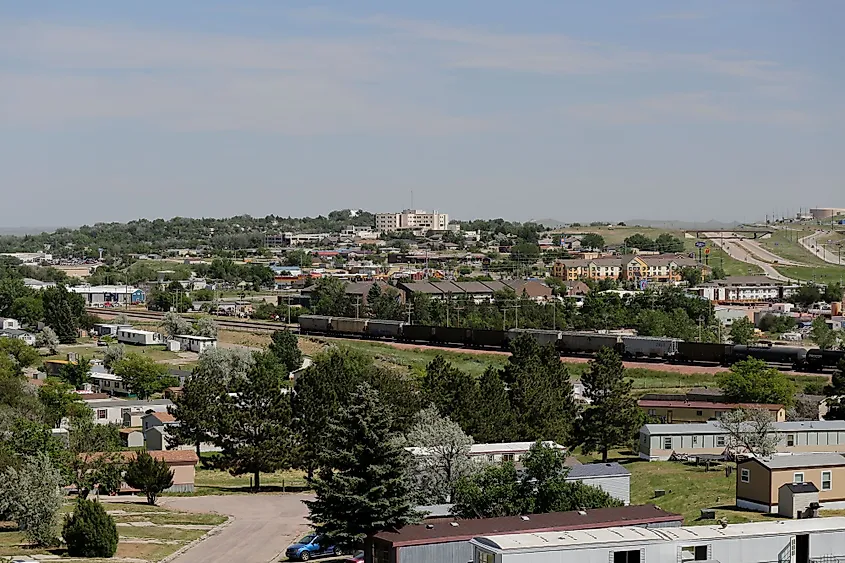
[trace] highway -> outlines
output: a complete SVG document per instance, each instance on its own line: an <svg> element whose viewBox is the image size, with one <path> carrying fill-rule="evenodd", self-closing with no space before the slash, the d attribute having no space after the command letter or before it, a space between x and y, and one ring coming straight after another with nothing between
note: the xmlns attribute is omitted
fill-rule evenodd
<svg viewBox="0 0 845 563"><path fill-rule="evenodd" d="M832 234L828 231L817 231L812 234L799 239L799 243L810 252L825 262L836 265L845 265L845 258L840 251L841 247L844 243L826 245L828 238L826 238ZM831 252L830 247L836 248Z"/></svg>
<svg viewBox="0 0 845 563"><path fill-rule="evenodd" d="M710 239L714 244L722 249L733 259L757 266L761 268L766 276L776 280L787 282L795 281L781 274L773 267L772 263L776 261L780 264L790 265L795 264L789 261L786 261L772 254L756 244L750 245L748 240L740 240L736 238L725 239L721 233L703 233L703 236ZM763 258L771 257L769 262L763 259ZM732 233L728 236L736 237L736 234Z"/></svg>

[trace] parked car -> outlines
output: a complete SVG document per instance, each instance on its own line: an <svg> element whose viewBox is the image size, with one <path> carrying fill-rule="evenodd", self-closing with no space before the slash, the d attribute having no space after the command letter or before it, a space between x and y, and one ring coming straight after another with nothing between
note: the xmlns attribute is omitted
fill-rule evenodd
<svg viewBox="0 0 845 563"><path fill-rule="evenodd" d="M335 546L321 543L322 537L315 534L310 534L305 536L295 543L290 545L286 550L286 555L289 560L307 561L316 557L342 555L342 550Z"/></svg>
<svg viewBox="0 0 845 563"><path fill-rule="evenodd" d="M351 556L345 559L343 563L364 563L364 551L357 551Z"/></svg>

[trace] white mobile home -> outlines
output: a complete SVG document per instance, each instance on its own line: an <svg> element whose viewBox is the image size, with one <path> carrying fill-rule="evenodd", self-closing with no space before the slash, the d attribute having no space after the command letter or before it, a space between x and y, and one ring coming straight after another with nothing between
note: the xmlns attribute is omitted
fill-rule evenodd
<svg viewBox="0 0 845 563"><path fill-rule="evenodd" d="M119 395L123 396L131 394L128 386L124 384L121 377L110 373L106 373L91 371L89 374L89 381L92 387L95 392L106 393L113 395Z"/></svg>
<svg viewBox="0 0 845 563"><path fill-rule="evenodd" d="M835 562L845 560L845 517L826 518L749 523L743 524L666 528L614 528L484 536L474 538L474 563L660 563L690 561L702 561L726 563L792 563Z"/></svg>
<svg viewBox="0 0 845 563"><path fill-rule="evenodd" d="M164 344L163 338L160 334L155 332L137 329L120 327L115 335L119 343L134 345L140 345L144 346L149 345Z"/></svg>
<svg viewBox="0 0 845 563"><path fill-rule="evenodd" d="M179 342L181 350L201 353L207 349L217 346L217 339L208 337L189 335L178 335L174 337L175 341Z"/></svg>
<svg viewBox="0 0 845 563"><path fill-rule="evenodd" d="M565 478L568 481L577 481L587 485L599 488L603 490L613 497L623 502L625 506L630 505L630 472L618 463L590 463L571 466Z"/></svg>
<svg viewBox="0 0 845 563"><path fill-rule="evenodd" d="M85 401L93 411L95 424L116 424L128 427L141 427L141 417L148 412L166 412L173 404L169 399L139 400L106 399Z"/></svg>

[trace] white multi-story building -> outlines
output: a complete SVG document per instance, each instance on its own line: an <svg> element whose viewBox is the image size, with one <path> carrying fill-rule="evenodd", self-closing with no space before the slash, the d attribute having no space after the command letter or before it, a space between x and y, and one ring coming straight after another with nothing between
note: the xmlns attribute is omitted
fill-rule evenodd
<svg viewBox="0 0 845 563"><path fill-rule="evenodd" d="M435 230L448 230L449 218L448 214L418 210L405 210L400 213L382 213L376 214L376 222L375 227L377 231L384 232L389 232L399 230L418 230L422 231Z"/></svg>

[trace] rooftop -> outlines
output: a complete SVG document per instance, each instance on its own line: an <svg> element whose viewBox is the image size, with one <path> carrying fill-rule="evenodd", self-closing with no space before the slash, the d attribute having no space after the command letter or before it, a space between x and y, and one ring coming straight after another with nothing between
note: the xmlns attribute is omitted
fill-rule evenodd
<svg viewBox="0 0 845 563"><path fill-rule="evenodd" d="M788 483L781 486L787 488L793 493L799 494L802 493L815 493L819 492L818 488L812 483Z"/></svg>
<svg viewBox="0 0 845 563"><path fill-rule="evenodd" d="M722 410L733 410L741 408L755 408L769 410L778 410L783 408L783 405L776 404L740 403L728 403L708 401L691 401L679 399L642 399L638 401L639 407L648 408L658 407L679 408L715 409Z"/></svg>
<svg viewBox="0 0 845 563"><path fill-rule="evenodd" d="M670 424L647 424L642 427L641 431L651 435L676 435L699 434L721 434L727 432L716 421L709 421L704 423ZM771 425L777 432L792 432L812 430L823 431L845 431L845 421L832 421L775 422Z"/></svg>
<svg viewBox="0 0 845 563"><path fill-rule="evenodd" d="M829 453L808 453L806 454L796 454L776 455L764 458L760 457L753 458L754 461L772 470L832 466L845 465L845 457L839 454Z"/></svg>
<svg viewBox="0 0 845 563"><path fill-rule="evenodd" d="M570 479L578 479L596 477L629 476L630 472L618 463L587 463L571 467L566 477Z"/></svg>
<svg viewBox="0 0 845 563"><path fill-rule="evenodd" d="M98 401L93 405L97 408L120 407L128 408L133 407L171 406L173 403L168 399L135 400L129 400L114 399L114 400Z"/></svg>

